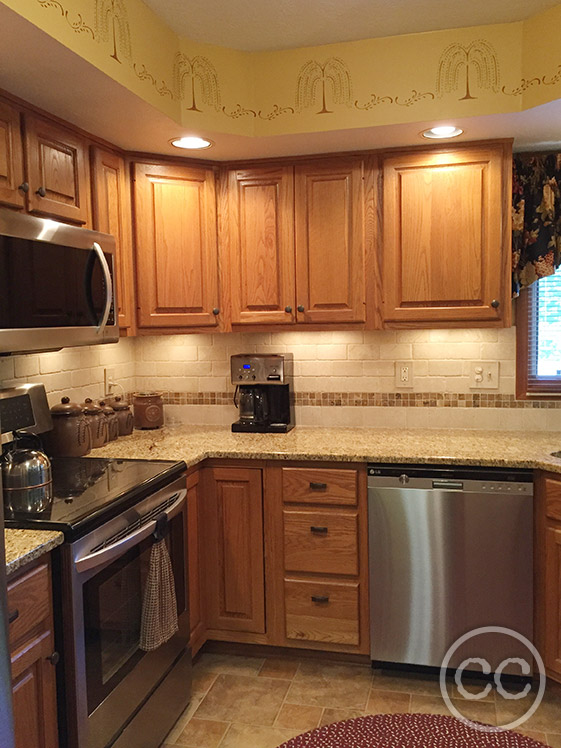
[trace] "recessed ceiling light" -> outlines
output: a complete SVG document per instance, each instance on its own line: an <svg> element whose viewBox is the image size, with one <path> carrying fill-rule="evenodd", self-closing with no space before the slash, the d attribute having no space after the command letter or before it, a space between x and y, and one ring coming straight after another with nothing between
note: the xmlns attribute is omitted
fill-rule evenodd
<svg viewBox="0 0 561 748"><path fill-rule="evenodd" d="M173 139L170 141L173 146L184 149L205 149L213 146L213 142L207 139L196 136L184 136L184 137Z"/></svg>
<svg viewBox="0 0 561 748"><path fill-rule="evenodd" d="M421 133L423 137L431 139L439 139L456 137L462 134L463 130L452 125L446 125L444 126L437 126L426 130Z"/></svg>

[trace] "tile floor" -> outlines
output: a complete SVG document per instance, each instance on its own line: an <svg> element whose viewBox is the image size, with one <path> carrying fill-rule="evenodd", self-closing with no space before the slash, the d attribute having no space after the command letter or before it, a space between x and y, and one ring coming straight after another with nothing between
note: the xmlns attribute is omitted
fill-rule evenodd
<svg viewBox="0 0 561 748"><path fill-rule="evenodd" d="M449 714L440 692L438 679L429 676L373 670L368 666L336 663L317 660L246 657L207 653L202 655L194 666L193 696L192 703L175 725L161 748L274 748L290 738L321 725L365 714L415 712ZM512 721L529 706L526 699L507 701L493 691L481 701L465 701L453 684L450 688L453 702L467 719L502 725ZM553 748L561 748L561 690L547 690L542 703L534 715L517 730Z"/></svg>

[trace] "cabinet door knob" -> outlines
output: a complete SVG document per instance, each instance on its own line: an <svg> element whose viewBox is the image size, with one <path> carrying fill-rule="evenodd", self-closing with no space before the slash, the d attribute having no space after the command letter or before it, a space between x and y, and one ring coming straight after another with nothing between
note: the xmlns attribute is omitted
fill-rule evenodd
<svg viewBox="0 0 561 748"><path fill-rule="evenodd" d="M56 651L54 651L51 655L46 658L53 666L57 665L60 659L60 654Z"/></svg>
<svg viewBox="0 0 561 748"><path fill-rule="evenodd" d="M495 309L499 308L500 304L499 300L495 299L491 301L491 307Z"/></svg>
<svg viewBox="0 0 561 748"><path fill-rule="evenodd" d="M40 196L40 197L44 197L46 196L46 192L45 188L41 186L37 191L36 189L36 194Z"/></svg>
<svg viewBox="0 0 561 748"><path fill-rule="evenodd" d="M312 595L311 598L312 602L317 603L328 603L329 601L329 596L327 595Z"/></svg>
<svg viewBox="0 0 561 748"><path fill-rule="evenodd" d="M8 619L9 624L10 624L16 621L19 616L19 609L16 609L11 612L9 612Z"/></svg>
<svg viewBox="0 0 561 748"><path fill-rule="evenodd" d="M305 307L302 305L298 305L297 307L297 311L303 313L305 311Z"/></svg>
<svg viewBox="0 0 561 748"><path fill-rule="evenodd" d="M212 310L213 315L218 316L220 312L220 309L216 307Z"/></svg>
<svg viewBox="0 0 561 748"><path fill-rule="evenodd" d="M29 186L28 182L23 182L18 188L21 192L26 193L30 192L29 191Z"/></svg>
<svg viewBox="0 0 561 748"><path fill-rule="evenodd" d="M328 527L324 526L310 526L310 531L315 534L327 534L328 532Z"/></svg>
<svg viewBox="0 0 561 748"><path fill-rule="evenodd" d="M285 307L285 312L289 314L292 313L292 307L288 305L288 306Z"/></svg>

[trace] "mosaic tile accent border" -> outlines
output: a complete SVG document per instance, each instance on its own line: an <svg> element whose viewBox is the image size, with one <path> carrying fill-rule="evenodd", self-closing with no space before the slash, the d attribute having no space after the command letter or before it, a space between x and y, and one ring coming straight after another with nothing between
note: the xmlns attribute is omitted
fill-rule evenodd
<svg viewBox="0 0 561 748"><path fill-rule="evenodd" d="M493 393L483 393L397 392L388 393L372 392L297 392L293 394L295 406L356 407L438 407L483 408L532 409L561 409L561 400L517 400L514 395ZM177 405L230 405L233 400L233 392L163 392L164 404Z"/></svg>

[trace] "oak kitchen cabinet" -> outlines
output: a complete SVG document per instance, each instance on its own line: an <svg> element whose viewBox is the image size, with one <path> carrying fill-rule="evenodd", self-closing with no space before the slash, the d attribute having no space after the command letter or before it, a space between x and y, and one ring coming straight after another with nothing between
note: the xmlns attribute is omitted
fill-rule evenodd
<svg viewBox="0 0 561 748"><path fill-rule="evenodd" d="M443 326L458 324L483 324L494 326L510 324L508 272L510 265L510 145L504 142L493 144L484 143L429 151L397 153L383 158L383 314L385 322L421 326L425 323Z"/></svg>
<svg viewBox="0 0 561 748"><path fill-rule="evenodd" d="M43 561L8 582L8 609L11 620L9 630L16 748L57 748L58 744L55 671L58 655L54 650L50 571L49 563Z"/></svg>
<svg viewBox="0 0 561 748"><path fill-rule="evenodd" d="M546 473L539 476L536 488L536 539L535 546L537 555L535 560L537 596L536 603L536 627L538 649L542 655L548 676L561 683L561 476Z"/></svg>
<svg viewBox="0 0 561 748"><path fill-rule="evenodd" d="M25 208L25 190L26 186L24 176L23 147L21 135L20 110L8 102L0 101L0 204L16 208Z"/></svg>
<svg viewBox="0 0 561 748"><path fill-rule="evenodd" d="M219 306L219 292L215 176L213 168L151 163L135 163L134 168L134 201L135 221L138 325L142 328L183 328L214 327L218 324Z"/></svg>
<svg viewBox="0 0 561 748"><path fill-rule="evenodd" d="M232 325L306 323L328 324L366 322L365 250L366 244L366 201L364 183L365 162L361 157L318 160L291 165L253 167L231 170L228 175L228 231L232 316Z"/></svg>
<svg viewBox="0 0 561 748"><path fill-rule="evenodd" d="M133 333L135 328L134 286L130 187L125 160L119 154L94 146L91 151L92 181L93 228L99 231L112 234L115 238L116 250L116 272L119 327Z"/></svg>
<svg viewBox="0 0 561 748"><path fill-rule="evenodd" d="M201 473L196 469L187 475L187 548L189 579L189 604L190 644L191 652L194 656L205 641L205 616L203 594L204 580L201 560L203 552L202 519L203 505L199 482Z"/></svg>

